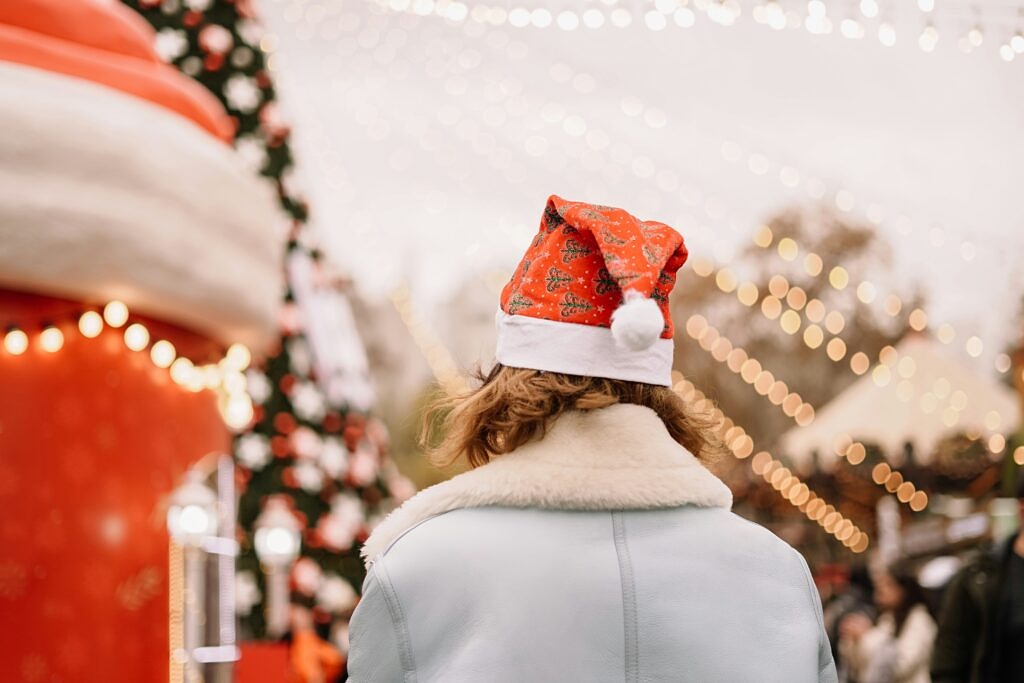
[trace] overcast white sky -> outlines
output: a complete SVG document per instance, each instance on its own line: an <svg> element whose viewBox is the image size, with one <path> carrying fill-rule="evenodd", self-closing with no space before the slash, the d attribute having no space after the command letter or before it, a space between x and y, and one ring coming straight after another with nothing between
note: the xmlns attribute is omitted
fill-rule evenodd
<svg viewBox="0 0 1024 683"><path fill-rule="evenodd" d="M771 211L824 190L825 201L852 200L853 216L881 218L879 230L893 246L896 264L880 277L905 292L918 285L930 295L932 320L948 320L983 336L991 352L1012 333L1005 318L1017 308L1023 281L1015 262L1024 254L1024 204L1020 200L1024 175L1024 54L1008 64L997 53L1013 31L1013 3L981 3L991 19L982 48L965 55L955 45L973 22L968 3L940 3L933 17L940 39L934 53L924 53L916 41L926 20L910 0L879 3L896 25L897 46L884 48L875 37L879 20L865 21L866 39L813 35L801 28L774 31L751 20L752 2L740 2L744 12L733 27L721 27L699 12L695 27L651 31L641 18L654 4L628 3L635 17L630 28L575 29L496 26L382 9L370 0L262 0L263 17L276 38L276 75L317 228L329 253L372 295L381 295L404 278L424 303L435 302L482 269L513 267L535 229L547 194L623 206L644 218L660 219L683 231L694 253L728 259ZM582 0L543 5L531 0L528 8L576 9L620 7ZM834 24L856 14L856 2L827 2ZM807 2L789 0L781 6L806 13Z"/></svg>

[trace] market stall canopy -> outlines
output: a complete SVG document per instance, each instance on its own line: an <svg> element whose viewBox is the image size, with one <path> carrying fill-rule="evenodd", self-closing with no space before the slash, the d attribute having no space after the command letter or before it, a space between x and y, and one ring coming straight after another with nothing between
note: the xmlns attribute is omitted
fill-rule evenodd
<svg viewBox="0 0 1024 683"><path fill-rule="evenodd" d="M954 433L1005 434L1017 429L1021 416L1019 399L1013 390L972 367L966 358L957 358L952 351L925 335L911 334L898 344L888 363L864 375L820 410L811 424L790 430L781 438L779 452L806 466L816 452L821 463L826 465L838 457L834 451L837 440L846 437L879 446L888 454L901 452L906 442L912 443L920 460L927 463L936 444L945 436Z"/></svg>

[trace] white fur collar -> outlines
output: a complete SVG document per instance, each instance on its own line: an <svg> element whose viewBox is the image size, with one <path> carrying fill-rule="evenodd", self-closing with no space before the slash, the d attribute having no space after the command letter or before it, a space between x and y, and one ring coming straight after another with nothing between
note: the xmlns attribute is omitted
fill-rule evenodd
<svg viewBox="0 0 1024 683"><path fill-rule="evenodd" d="M375 528L362 549L363 558L371 562L407 530L430 517L455 509L486 506L571 510L640 509L675 507L690 504L705 507L731 507L732 492L688 451L672 439L659 417L650 408L629 404L617 404L600 410L567 413L554 422L543 439L533 441L506 455L497 457L487 464L426 489L404 503Z"/></svg>

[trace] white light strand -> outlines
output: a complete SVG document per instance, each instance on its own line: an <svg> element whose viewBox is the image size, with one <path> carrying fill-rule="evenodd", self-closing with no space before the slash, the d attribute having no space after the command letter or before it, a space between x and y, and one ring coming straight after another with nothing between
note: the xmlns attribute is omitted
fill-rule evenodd
<svg viewBox="0 0 1024 683"><path fill-rule="evenodd" d="M107 303L100 311L88 310L79 315L74 324L60 325L44 323L33 337L17 326L10 326L3 336L2 349L11 356L22 356L29 350L33 341L43 353L54 354L65 348L68 334L77 331L83 339L97 339L107 327L113 330L123 328L121 335L125 347L133 353L148 352L149 359L156 368L167 371L174 383L192 392L209 389L217 392L222 416L229 427L239 430L248 425L253 415L252 401L247 392L247 382L243 373L252 360L250 350L241 344L232 344L219 362L197 366L189 359L178 355L175 347L170 341L161 339L154 340L148 327L142 322L129 323L130 313L126 304L116 300Z"/></svg>
<svg viewBox="0 0 1024 683"><path fill-rule="evenodd" d="M750 458L750 466L753 472L774 488L788 502L855 553L860 553L867 549L869 542L868 535L821 498L779 461L766 451L762 451L752 456L754 449L754 441L741 426L737 425L693 384L683 378L672 387L694 412L709 414L712 422L719 425L719 435L730 452L739 460Z"/></svg>
<svg viewBox="0 0 1024 683"><path fill-rule="evenodd" d="M766 397L769 401L800 426L807 426L814 420L815 412L813 405L803 400L798 393L790 391L786 383L777 378L744 350L731 342L725 335L709 324L703 316L695 314L688 318L685 327L686 333L717 361L724 364L759 394ZM928 498L924 492L917 496L918 489L898 472L891 470L891 475L882 481L876 481L877 485L884 486L899 478L897 485L902 486L902 494L896 498L916 511L921 511L927 506ZM866 450L863 444L845 436L836 441L835 455L846 458L852 466L864 461Z"/></svg>
<svg viewBox="0 0 1024 683"><path fill-rule="evenodd" d="M388 11L413 14L419 16L436 16L453 23L472 22L494 26L508 25L517 28L551 29L571 31L581 28L595 30L607 27L623 29L639 24L654 32L660 32L673 25L685 29L695 26L700 11L712 24L723 27L735 26L743 15L743 7L735 0L708 0L695 3L694 9L675 0L657 0L644 9L631 10L625 7L564 9L555 16L546 8L512 7L443 0L373 0L374 4ZM860 40L869 34L861 19L874 21L880 18L879 3L875 0L863 0L857 5L858 9L837 23L830 15L824 0L809 0L803 13L794 8L784 9L778 0L765 0L757 3L750 12L755 23L777 31L789 28L803 28L813 35L836 34L851 40ZM919 6L924 28L918 38L918 45L926 52L933 52L941 39L934 17L941 17L946 23L961 20L954 7L942 6L936 8L933 0L920 0ZM1007 41L998 47L998 55L1008 63L1024 52L1024 35L1007 32ZM891 48L896 42L896 30L889 19L880 19L875 32L880 45ZM976 8L974 15L978 23L997 27L1000 22L997 18ZM294 22L308 18L306 12L287 12L285 17ZM981 44L968 43L969 48L961 50L968 53Z"/></svg>

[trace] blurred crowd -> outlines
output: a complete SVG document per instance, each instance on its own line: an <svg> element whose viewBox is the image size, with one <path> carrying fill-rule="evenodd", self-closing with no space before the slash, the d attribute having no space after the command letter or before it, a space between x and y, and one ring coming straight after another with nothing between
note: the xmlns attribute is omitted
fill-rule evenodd
<svg viewBox="0 0 1024 683"><path fill-rule="evenodd" d="M818 586L822 596L825 626L831 641L840 683L1004 683L1024 681L1024 529L1014 535L976 550L940 589L925 589L919 581L919 565L905 560L886 566L856 567L848 571L828 566L818 573ZM1016 492L1022 520L1024 516L1024 481Z"/></svg>

